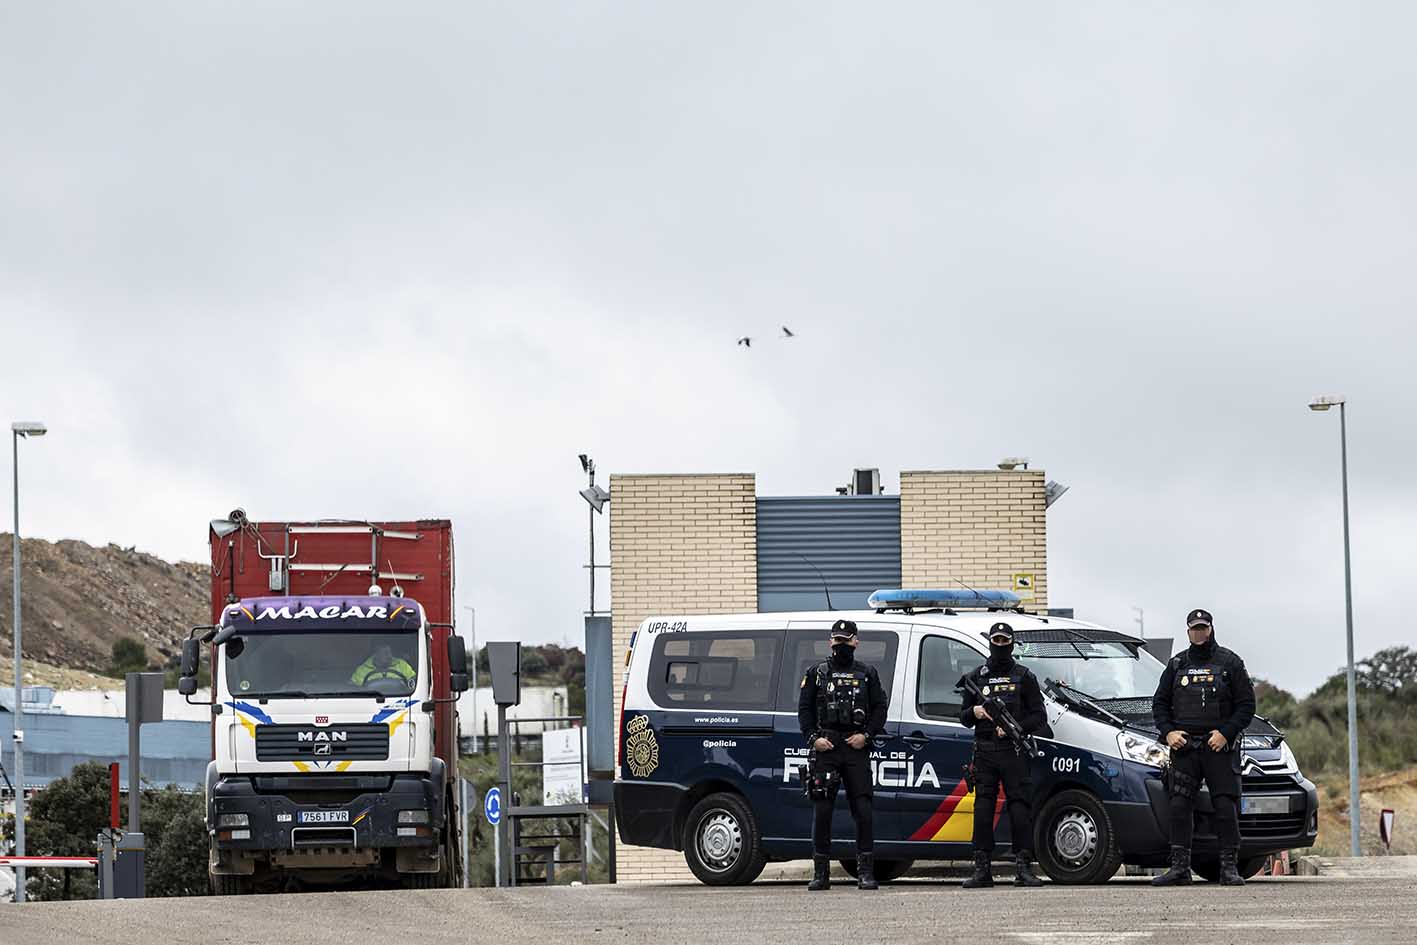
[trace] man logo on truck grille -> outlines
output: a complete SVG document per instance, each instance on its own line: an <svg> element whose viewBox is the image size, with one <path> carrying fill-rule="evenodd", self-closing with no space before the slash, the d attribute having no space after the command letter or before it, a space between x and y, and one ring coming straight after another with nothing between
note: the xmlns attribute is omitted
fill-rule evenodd
<svg viewBox="0 0 1417 945"><path fill-rule="evenodd" d="M659 748L653 732L650 728L648 717L644 715L639 715L630 719L626 726L629 736L626 744L628 765L635 777L648 777L657 769L659 762Z"/></svg>

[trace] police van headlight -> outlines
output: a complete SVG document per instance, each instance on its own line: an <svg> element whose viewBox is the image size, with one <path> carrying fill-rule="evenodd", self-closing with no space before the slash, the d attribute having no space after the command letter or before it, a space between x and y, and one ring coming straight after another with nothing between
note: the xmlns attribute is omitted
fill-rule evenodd
<svg viewBox="0 0 1417 945"><path fill-rule="evenodd" d="M1162 744L1154 739L1127 732L1120 732L1117 737L1119 753L1122 758L1150 766L1161 767L1169 761L1170 755L1169 750Z"/></svg>
<svg viewBox="0 0 1417 945"><path fill-rule="evenodd" d="M1297 760L1290 747L1287 741L1281 741L1279 746L1280 750L1280 758L1286 769L1298 773L1299 771Z"/></svg>

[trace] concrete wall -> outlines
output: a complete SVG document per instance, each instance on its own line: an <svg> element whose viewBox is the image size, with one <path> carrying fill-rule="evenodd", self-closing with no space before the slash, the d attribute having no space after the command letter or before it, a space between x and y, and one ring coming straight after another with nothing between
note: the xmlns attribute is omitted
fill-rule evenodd
<svg viewBox="0 0 1417 945"><path fill-rule="evenodd" d="M901 473L902 586L918 588L961 588L961 583L977 589L1014 589L1014 575L1033 575L1032 599L1024 592L1026 610L1047 608L1047 559L1044 475L1040 470L990 471L909 471Z"/></svg>
<svg viewBox="0 0 1417 945"><path fill-rule="evenodd" d="M610 514L612 624L615 659L623 661L631 633L643 619L654 614L754 612L757 608L755 479L752 474L611 476ZM694 881L680 852L628 846L617 842L617 881L624 883ZM619 729L619 698L614 694L617 740ZM615 685L622 683L622 662L615 673Z"/></svg>

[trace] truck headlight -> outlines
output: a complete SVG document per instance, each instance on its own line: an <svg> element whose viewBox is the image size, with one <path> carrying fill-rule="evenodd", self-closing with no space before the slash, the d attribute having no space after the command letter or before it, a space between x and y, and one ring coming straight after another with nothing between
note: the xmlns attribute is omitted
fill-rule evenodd
<svg viewBox="0 0 1417 945"><path fill-rule="evenodd" d="M222 828L245 827L249 827L249 815L245 813L224 813L217 816L217 827Z"/></svg>
<svg viewBox="0 0 1417 945"><path fill-rule="evenodd" d="M1155 739L1124 731L1118 734L1117 738L1119 753L1122 758L1150 766L1161 767L1169 761L1170 757L1169 749Z"/></svg>
<svg viewBox="0 0 1417 945"><path fill-rule="evenodd" d="M429 821L429 812L426 810L402 810L398 812L397 821L400 824L427 824Z"/></svg>

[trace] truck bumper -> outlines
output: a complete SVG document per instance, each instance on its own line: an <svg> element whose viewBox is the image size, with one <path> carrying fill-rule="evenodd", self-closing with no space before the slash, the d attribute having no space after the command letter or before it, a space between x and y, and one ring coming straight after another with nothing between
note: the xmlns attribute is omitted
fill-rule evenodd
<svg viewBox="0 0 1417 945"><path fill-rule="evenodd" d="M208 787L208 825L212 838L214 872L222 872L220 861L250 860L252 855L321 850L371 850L383 848L435 848L441 840L446 815L444 773L441 766L433 772L378 775L219 776Z"/></svg>

